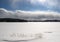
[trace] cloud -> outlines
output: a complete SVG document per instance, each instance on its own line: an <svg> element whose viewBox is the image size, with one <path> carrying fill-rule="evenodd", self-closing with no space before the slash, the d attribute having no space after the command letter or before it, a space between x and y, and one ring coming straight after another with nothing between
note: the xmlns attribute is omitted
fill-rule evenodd
<svg viewBox="0 0 60 42"><path fill-rule="evenodd" d="M19 10L11 11L1 8L0 9L0 18L13 18L20 19L33 20L42 20L49 19L47 20L51 19L54 20L52 19L60 20L60 13L56 12L48 11L25 11Z"/></svg>
<svg viewBox="0 0 60 42"><path fill-rule="evenodd" d="M14 4L14 5L19 2L24 1L22 0L12 0L12 4Z"/></svg>
<svg viewBox="0 0 60 42"><path fill-rule="evenodd" d="M23 4L23 0L10 0L10 4L13 9L19 8L19 3L21 3L22 2Z"/></svg>
<svg viewBox="0 0 60 42"><path fill-rule="evenodd" d="M59 4L58 0L29 0L31 4L43 4L41 5L45 6L49 8L53 7L57 7L58 3Z"/></svg>

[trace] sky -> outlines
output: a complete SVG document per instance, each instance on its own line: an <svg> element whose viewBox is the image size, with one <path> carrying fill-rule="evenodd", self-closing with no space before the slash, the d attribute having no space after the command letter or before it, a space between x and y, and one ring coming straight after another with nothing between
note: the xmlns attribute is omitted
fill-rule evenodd
<svg viewBox="0 0 60 42"><path fill-rule="evenodd" d="M0 0L0 8L3 8L9 10L17 10L30 11L55 11L60 12L60 0Z"/></svg>
<svg viewBox="0 0 60 42"><path fill-rule="evenodd" d="M43 18L46 19L44 18L49 19L59 19L60 21L60 0L0 0L0 18L12 18L25 19L31 19L29 20L34 19L32 20L37 19L42 19L43 21Z"/></svg>

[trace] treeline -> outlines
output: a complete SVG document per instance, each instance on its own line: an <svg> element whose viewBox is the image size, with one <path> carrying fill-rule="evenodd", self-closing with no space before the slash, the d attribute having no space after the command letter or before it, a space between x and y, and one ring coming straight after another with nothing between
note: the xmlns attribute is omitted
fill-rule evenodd
<svg viewBox="0 0 60 42"><path fill-rule="evenodd" d="M27 20L22 19L18 19L6 18L0 18L0 22L27 22Z"/></svg>
<svg viewBox="0 0 60 42"><path fill-rule="evenodd" d="M7 18L0 18L0 22L60 22L60 20L42 20L44 21L40 20L31 20L19 19Z"/></svg>

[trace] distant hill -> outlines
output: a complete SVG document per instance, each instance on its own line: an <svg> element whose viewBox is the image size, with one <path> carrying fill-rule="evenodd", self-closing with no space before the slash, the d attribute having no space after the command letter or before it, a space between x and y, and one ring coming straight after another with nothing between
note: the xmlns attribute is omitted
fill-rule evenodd
<svg viewBox="0 0 60 42"><path fill-rule="evenodd" d="M27 20L22 19L18 19L8 18L0 18L0 22L27 22Z"/></svg>
<svg viewBox="0 0 60 42"><path fill-rule="evenodd" d="M31 20L28 22L60 22L60 20L43 20L45 21L39 20L35 20L31 21Z"/></svg>
<svg viewBox="0 0 60 42"><path fill-rule="evenodd" d="M42 20L44 21L40 20L29 20L19 19L7 18L0 18L0 22L60 22L60 20Z"/></svg>

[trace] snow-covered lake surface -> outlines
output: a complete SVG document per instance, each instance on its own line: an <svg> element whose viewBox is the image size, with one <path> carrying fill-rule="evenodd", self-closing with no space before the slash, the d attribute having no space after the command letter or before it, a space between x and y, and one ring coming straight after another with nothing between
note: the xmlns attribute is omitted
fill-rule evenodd
<svg viewBox="0 0 60 42"><path fill-rule="evenodd" d="M23 22L23 23L20 22L20 23L0 23L0 42L60 42L60 22L25 22L25 23ZM39 39L33 39L33 40L18 41L18 40L21 40L22 38L18 36L15 35L13 36L11 36L12 34L18 34L19 35L19 34L34 35L34 34L39 34L40 33L42 34L42 38L39 38ZM24 39L32 39L32 38L29 37L26 38L26 37ZM8 40L8 41L7 41ZM10 41L9 40L10 40ZM17 40L17 41L16 41Z"/></svg>

